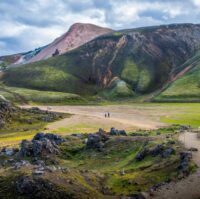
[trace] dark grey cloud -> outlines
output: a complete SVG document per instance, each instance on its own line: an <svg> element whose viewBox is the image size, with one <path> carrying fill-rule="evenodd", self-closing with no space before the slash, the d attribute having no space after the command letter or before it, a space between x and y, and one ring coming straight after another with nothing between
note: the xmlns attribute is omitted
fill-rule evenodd
<svg viewBox="0 0 200 199"><path fill-rule="evenodd" d="M36 48L36 47L45 45L63 33L67 31L71 24L77 22L94 23L101 26L107 26L114 29L134 28L134 27L164 24L175 23L199 23L200 15L200 0L104 0L35 0L0 0L0 25L1 29L0 34L0 55L13 53L16 52L27 51Z"/></svg>

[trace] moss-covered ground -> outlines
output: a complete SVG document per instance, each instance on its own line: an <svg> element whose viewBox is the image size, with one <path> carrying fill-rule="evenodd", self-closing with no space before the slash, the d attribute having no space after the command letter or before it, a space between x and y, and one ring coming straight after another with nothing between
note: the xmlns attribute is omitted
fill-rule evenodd
<svg viewBox="0 0 200 199"><path fill-rule="evenodd" d="M81 138L74 136L67 136L65 137L67 141L60 146L61 153L58 156L48 157L54 159L61 168L67 168L62 173L61 171L47 172L42 176L33 179L38 180L38 183L50 182L54 187L54 192L45 190L46 185L41 190L45 195L47 197L52 198L51 193L55 197L59 198L61 193L66 193L62 196L68 194L73 198L113 198L125 196L130 196L133 194L148 190L152 186L161 182L168 182L177 178L179 174L177 168L180 162L179 152L183 149L181 144L176 139L179 126L173 126L169 128L161 129L150 132L146 131L147 135L146 136L138 135L136 136L131 133L127 136L112 136L105 144L102 151L99 151L95 149L87 149L84 141L87 136L83 134ZM18 197L16 191L11 182L15 182L20 176L31 176L31 168L22 168L13 174L13 170L0 171L0 196L11 196L15 195L16 198L27 198L23 196ZM137 161L135 158L138 152L140 152L144 147L149 148L154 148L157 144L162 144L166 147L173 147L176 151L167 158L163 158L159 155L155 157L149 155L141 161ZM191 164L190 169L193 170L194 166Z"/></svg>

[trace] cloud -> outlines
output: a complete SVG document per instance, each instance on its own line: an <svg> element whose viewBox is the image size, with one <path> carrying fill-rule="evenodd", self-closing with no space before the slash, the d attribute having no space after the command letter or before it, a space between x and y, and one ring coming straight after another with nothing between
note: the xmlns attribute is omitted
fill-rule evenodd
<svg viewBox="0 0 200 199"><path fill-rule="evenodd" d="M200 0L139 0L89 0L32 0L2 0L0 3L0 25L1 29L0 34L0 55L9 54L31 50L49 43L62 34L67 31L72 24L77 22L92 23L102 26L107 26L114 29L135 28L133 27L156 25L162 24L191 22L192 23L198 23L200 15Z"/></svg>

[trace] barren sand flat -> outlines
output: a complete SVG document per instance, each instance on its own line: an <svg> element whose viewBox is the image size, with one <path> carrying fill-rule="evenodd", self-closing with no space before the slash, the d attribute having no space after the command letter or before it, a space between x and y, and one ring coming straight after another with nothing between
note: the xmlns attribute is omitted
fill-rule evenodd
<svg viewBox="0 0 200 199"><path fill-rule="evenodd" d="M73 114L73 116L50 124L46 127L50 130L55 130L61 128L67 128L74 127L75 131L79 126L82 132L85 131L86 132L90 129L97 128L95 129L101 128L108 129L112 127L123 129L129 131L137 129L156 129L165 125L159 121L159 114L158 110L151 109L151 107L142 108L141 106L136 108L128 105L111 105L109 106L49 106L48 108L52 111L60 112L69 113ZM40 109L47 110L47 108L47 106L38 106ZM105 118L105 113L110 112L110 118ZM31 106L25 106L27 108Z"/></svg>

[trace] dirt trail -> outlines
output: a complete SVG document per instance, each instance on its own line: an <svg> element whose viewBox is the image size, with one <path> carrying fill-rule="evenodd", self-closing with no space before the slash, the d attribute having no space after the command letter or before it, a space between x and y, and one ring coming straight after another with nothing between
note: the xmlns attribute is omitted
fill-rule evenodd
<svg viewBox="0 0 200 199"><path fill-rule="evenodd" d="M163 186L155 192L154 191L153 196L147 198L150 199L199 199L200 197L200 169L198 168L197 172L182 180L177 182L173 182L165 185ZM198 150L197 152L193 152L193 159L199 168L200 166L200 139L197 138L197 134L195 133L187 132L180 135L179 140L185 145L186 149L193 147L197 148Z"/></svg>

